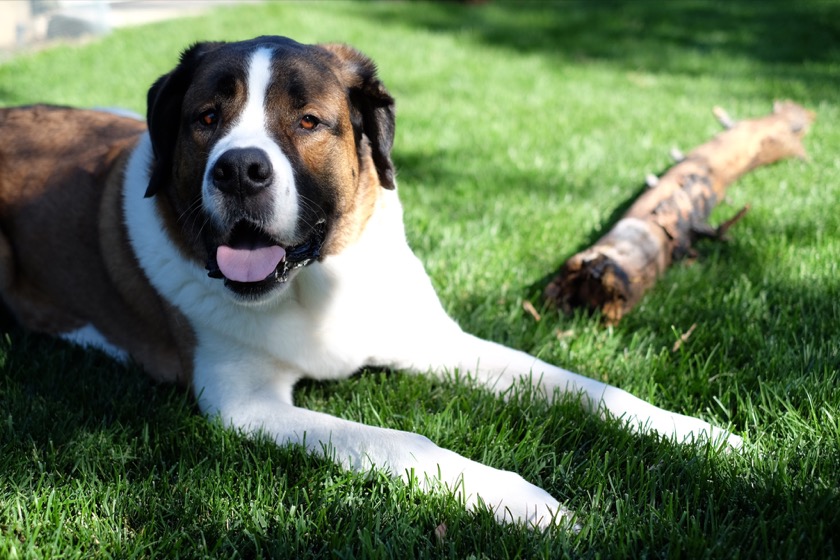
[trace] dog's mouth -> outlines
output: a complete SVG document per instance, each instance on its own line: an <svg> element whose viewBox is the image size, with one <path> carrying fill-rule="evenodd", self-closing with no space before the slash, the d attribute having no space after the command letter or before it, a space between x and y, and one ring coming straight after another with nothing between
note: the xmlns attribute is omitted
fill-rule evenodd
<svg viewBox="0 0 840 560"><path fill-rule="evenodd" d="M253 223L246 221L241 221L234 226L228 240L211 250L206 267L210 278L224 279L226 287L241 295L258 296L288 281L289 275L293 270L307 266L320 257L320 251L326 236L326 221L320 220L303 243L291 246L284 246Z"/></svg>

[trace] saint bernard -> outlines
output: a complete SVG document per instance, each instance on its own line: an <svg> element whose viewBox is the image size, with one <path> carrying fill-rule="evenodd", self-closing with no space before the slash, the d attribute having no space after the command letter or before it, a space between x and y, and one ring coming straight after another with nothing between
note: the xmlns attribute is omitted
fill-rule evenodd
<svg viewBox="0 0 840 560"><path fill-rule="evenodd" d="M0 291L4 303L24 327L104 349L119 357L137 361L153 378L190 386L203 412L237 429L266 434L279 444L300 444L353 470L381 469L407 480L413 477L426 489L449 487L471 508L484 503L499 521L542 527L567 522L572 515L545 491L513 473L494 469L439 447L421 435L365 425L294 406L294 383L303 378L326 380L344 378L369 365L444 377L457 371L502 396L515 384L527 382L549 399L563 393L577 394L591 411L622 418L630 429L656 432L681 441L709 438L738 447L742 440L701 420L659 409L619 389L548 364L524 353L467 334L445 313L421 264L407 244L391 155L395 126L394 102L367 57L344 45L304 45L279 36L232 43L199 43L186 50L174 70L158 79L148 93L147 123L112 113L41 105L0 109Z"/></svg>

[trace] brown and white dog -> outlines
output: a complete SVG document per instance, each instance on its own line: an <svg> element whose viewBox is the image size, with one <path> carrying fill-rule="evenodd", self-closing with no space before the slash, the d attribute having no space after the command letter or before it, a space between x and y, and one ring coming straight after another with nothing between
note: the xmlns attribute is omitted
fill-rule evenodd
<svg viewBox="0 0 840 560"><path fill-rule="evenodd" d="M159 79L149 91L147 123L109 113L45 106L0 109L0 289L4 302L24 326L137 360L154 378L190 386L203 412L245 432L264 432L279 444L300 443L313 453L326 453L348 469L364 470L375 467L432 488L441 483L460 492L469 508L484 502L498 519L543 527L570 516L551 495L517 475L485 466L439 447L421 435L368 426L293 406L293 387L302 377L324 380L345 377L368 365L442 376L459 370L500 395L524 380L550 399L558 393L580 393L585 407L623 418L631 429L651 430L681 440L709 437L739 447L741 439L700 420L659 409L619 389L539 361L530 355L466 334L444 311L423 268L406 241L391 155L395 124L394 103L367 57L344 45L302 45L286 38L262 37L239 43L200 43L184 52L176 68Z"/></svg>

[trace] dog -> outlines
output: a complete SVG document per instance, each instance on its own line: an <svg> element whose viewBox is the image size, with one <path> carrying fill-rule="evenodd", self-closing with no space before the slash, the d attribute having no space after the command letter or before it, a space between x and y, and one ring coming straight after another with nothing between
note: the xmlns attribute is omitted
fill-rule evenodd
<svg viewBox="0 0 840 560"><path fill-rule="evenodd" d="M146 122L107 112L41 105L0 109L0 292L4 303L23 327L107 351L119 359L137 361L153 378L190 387L202 412L248 434L265 434L280 445L297 444L359 472L377 468L430 490L443 487L458 495L468 508L489 507L498 521L542 528L569 521L573 515L548 493L513 473L494 469L447 450L416 434L365 425L294 406L293 388L300 379L331 380L345 378L365 367L379 367L449 378L456 371L504 398L516 384L527 383L547 399L572 392L593 412L621 418L631 430L650 431L679 441L709 439L739 448L742 439L698 419L659 409L617 388L543 362L527 354L465 333L445 312L422 265L407 243L391 154L395 129L394 102L369 58L345 44L304 45L283 37L262 37L240 42L203 42L186 49L175 68L157 80L149 90Z"/></svg>

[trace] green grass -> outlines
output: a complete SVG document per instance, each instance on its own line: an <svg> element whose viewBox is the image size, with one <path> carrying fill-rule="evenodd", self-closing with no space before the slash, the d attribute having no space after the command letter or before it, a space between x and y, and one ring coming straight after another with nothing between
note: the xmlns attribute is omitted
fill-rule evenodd
<svg viewBox="0 0 840 560"><path fill-rule="evenodd" d="M174 65L179 50L199 39L239 39L261 34L285 34L302 41L347 41L373 56L398 104L398 133L394 152L411 243L426 264L447 308L467 329L632 391L660 406L732 426L751 443L741 455L630 436L616 424L586 416L572 402L549 407L525 393L506 404L478 390L395 373L372 372L337 384L304 383L295 395L301 405L369 423L420 432L466 456L523 474L580 513L583 529L579 535L496 526L489 515L469 515L447 496L429 496L379 475L353 475L295 449L244 439L202 419L187 396L172 387L153 385L139 370L51 340L10 329L0 345L0 558L155 557L505 558L510 557L827 558L840 551L840 101L840 5L836 2L629 2L547 4L282 3L221 9L205 17L119 31L101 40L17 56L0 66L0 105L45 101L84 106L122 106L143 112L147 85ZM672 145L688 150L718 131L709 109L720 104L738 118L765 115L776 98L791 98L817 111L818 119L806 142L811 162L789 161L754 171L731 188L729 199L712 217L720 222L748 202L752 208L725 244L702 244L697 261L676 265L631 315L613 329L584 314L568 317L546 310L538 323L521 310L523 299L536 303L549 274L611 224L615 211L637 193L645 173L665 168ZM670 347L694 323L697 329L676 353ZM448 529L442 541L433 532L443 522Z"/></svg>

